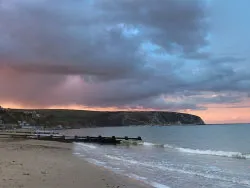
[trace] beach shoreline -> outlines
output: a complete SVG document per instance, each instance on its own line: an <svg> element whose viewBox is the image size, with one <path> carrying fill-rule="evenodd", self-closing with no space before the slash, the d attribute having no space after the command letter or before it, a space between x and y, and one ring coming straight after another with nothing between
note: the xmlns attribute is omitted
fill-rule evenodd
<svg viewBox="0 0 250 188"><path fill-rule="evenodd" d="M117 174L107 169L92 164L73 155L72 150L73 144L46 141L30 140L4 139L0 138L0 145L0 188L6 188L10 187L15 188L57 188L93 188L145 188L150 187L142 182Z"/></svg>

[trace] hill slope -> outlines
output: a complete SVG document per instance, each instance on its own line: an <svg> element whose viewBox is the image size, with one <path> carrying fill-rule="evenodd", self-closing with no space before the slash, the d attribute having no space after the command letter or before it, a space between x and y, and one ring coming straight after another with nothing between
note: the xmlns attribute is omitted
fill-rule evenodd
<svg viewBox="0 0 250 188"><path fill-rule="evenodd" d="M31 124L51 126L59 125L73 127L93 127L116 126L143 125L161 125L184 124L195 124L200 125L205 123L200 117L194 115L182 113L172 112L143 111L140 112L136 111L126 111L108 112L96 111L74 110L24 110L10 109L0 113L0 115L5 123L11 123L19 121L25 121Z"/></svg>

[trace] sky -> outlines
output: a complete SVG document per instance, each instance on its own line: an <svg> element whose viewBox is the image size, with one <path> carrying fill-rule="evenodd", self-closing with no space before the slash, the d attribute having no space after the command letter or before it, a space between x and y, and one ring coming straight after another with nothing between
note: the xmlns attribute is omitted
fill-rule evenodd
<svg viewBox="0 0 250 188"><path fill-rule="evenodd" d="M57 108L103 110L153 110L185 112L199 115L208 123L243 123L250 122L250 27L249 22L250 14L249 10L250 0L118 0L0 0L0 104L7 108Z"/></svg>

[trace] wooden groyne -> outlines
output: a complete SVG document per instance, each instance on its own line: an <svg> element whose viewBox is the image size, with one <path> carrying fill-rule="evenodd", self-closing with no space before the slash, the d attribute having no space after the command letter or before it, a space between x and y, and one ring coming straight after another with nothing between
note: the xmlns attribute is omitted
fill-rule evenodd
<svg viewBox="0 0 250 188"><path fill-rule="evenodd" d="M14 138L34 139L39 140L55 141L62 142L70 143L77 142L95 143L102 144L119 144L123 141L142 141L142 139L140 136L136 137L126 137L128 136L122 137L114 137L116 136L109 137L105 137L101 136L101 135L96 137L92 136L76 136L78 135L72 136L67 135L51 134L43 133L39 134L29 133L25 132L25 133L4 132L0 132L0 136L8 136Z"/></svg>

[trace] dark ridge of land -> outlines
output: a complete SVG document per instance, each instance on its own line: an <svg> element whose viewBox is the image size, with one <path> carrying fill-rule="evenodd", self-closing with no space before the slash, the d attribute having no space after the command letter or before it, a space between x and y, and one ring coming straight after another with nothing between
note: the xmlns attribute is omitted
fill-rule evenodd
<svg viewBox="0 0 250 188"><path fill-rule="evenodd" d="M2 109L0 112L0 120L5 124L17 124L24 121L32 125L38 125L48 127L52 127L60 125L65 128L97 127L116 126L143 125L177 125L192 124L201 125L205 124L203 120L198 116L184 113L171 112L155 111L117 111L113 112L107 111L97 111L75 110L68 110L46 109L29 110L23 109Z"/></svg>

